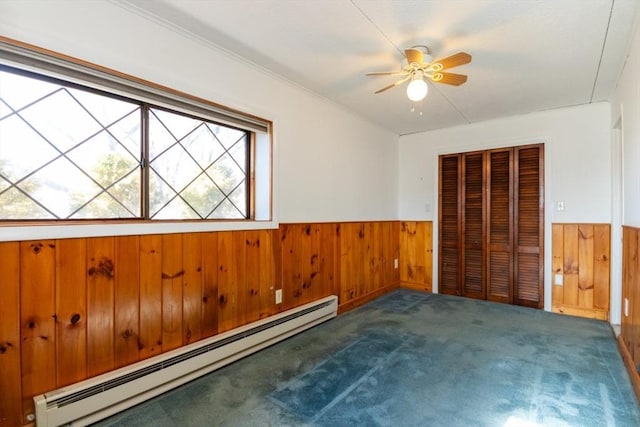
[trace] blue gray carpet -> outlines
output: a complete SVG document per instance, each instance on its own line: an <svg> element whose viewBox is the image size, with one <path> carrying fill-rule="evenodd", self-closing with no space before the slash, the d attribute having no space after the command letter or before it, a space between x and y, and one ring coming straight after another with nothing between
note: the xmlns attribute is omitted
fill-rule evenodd
<svg viewBox="0 0 640 427"><path fill-rule="evenodd" d="M400 290L163 395L99 423L103 426L483 426L509 427L562 426L640 426L640 412L609 325L604 322L558 315L532 309L460 298Z"/></svg>

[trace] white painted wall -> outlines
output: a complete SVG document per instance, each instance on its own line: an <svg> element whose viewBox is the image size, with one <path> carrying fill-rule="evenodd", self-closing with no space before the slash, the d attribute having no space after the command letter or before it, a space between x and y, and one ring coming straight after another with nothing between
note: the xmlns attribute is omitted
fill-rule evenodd
<svg viewBox="0 0 640 427"><path fill-rule="evenodd" d="M84 1L31 1L1 0L0 5L0 34L104 66L173 88L274 121L275 137L274 178L274 219L284 222L377 220L397 218L397 135L365 120L341 107L249 63L231 53L181 32L163 23L151 20L124 6L104 0ZM144 226L20 227L0 228L0 240L6 240L50 237L108 235L165 231L181 231L165 224ZM221 229L276 226L276 221L249 225L242 223L189 225L190 229Z"/></svg>
<svg viewBox="0 0 640 427"><path fill-rule="evenodd" d="M399 170L399 214L402 219L433 220L435 231L438 225L438 156L442 154L544 142L545 146L545 266L551 266L551 223L556 222L578 222L609 223L611 219L611 192L610 110L608 102L587 105L506 118L400 137ZM551 275L550 267L545 270L545 309L549 310L551 306ZM565 211L557 212L554 207L559 200L565 203ZM437 267L434 267L434 289L437 284ZM434 232L434 248L438 247L438 235ZM434 251L434 266L437 266L437 251Z"/></svg>
<svg viewBox="0 0 640 427"><path fill-rule="evenodd" d="M628 55L624 68L611 100L611 111L612 137L614 160L612 175L614 185L611 192L619 197L614 199L613 207L612 250L612 290L611 294L612 306L611 315L612 323L620 323L622 312L622 240L621 224L640 228L640 84L638 80L640 73L640 14L640 8L635 15L635 36L632 38Z"/></svg>
<svg viewBox="0 0 640 427"><path fill-rule="evenodd" d="M621 119L623 162L623 208L622 223L629 226L640 227L640 32L636 28L635 36L632 41L626 63L611 102L611 123L615 124ZM636 16L636 27L640 27L640 10Z"/></svg>

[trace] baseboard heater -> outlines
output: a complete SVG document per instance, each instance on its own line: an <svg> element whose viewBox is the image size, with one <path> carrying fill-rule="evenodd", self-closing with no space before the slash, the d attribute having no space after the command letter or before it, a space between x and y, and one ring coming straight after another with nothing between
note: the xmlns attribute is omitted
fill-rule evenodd
<svg viewBox="0 0 640 427"><path fill-rule="evenodd" d="M36 423L38 427L45 427L65 425L84 426L105 418L183 384L334 317L337 313L337 296L331 296L322 299L215 336L87 380L34 397L36 412Z"/></svg>

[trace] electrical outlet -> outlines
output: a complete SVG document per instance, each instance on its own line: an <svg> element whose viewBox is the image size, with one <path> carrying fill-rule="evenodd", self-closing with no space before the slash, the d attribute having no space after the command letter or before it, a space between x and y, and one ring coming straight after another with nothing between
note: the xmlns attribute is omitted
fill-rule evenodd
<svg viewBox="0 0 640 427"><path fill-rule="evenodd" d="M277 289L275 292L275 303L277 304L281 304L282 302L282 289Z"/></svg>
<svg viewBox="0 0 640 427"><path fill-rule="evenodd" d="M399 267L399 263L398 259L394 259L394 269L398 269Z"/></svg>
<svg viewBox="0 0 640 427"><path fill-rule="evenodd" d="M625 298L624 301L624 313L625 317L628 317L629 313L629 303L628 298Z"/></svg>
<svg viewBox="0 0 640 427"><path fill-rule="evenodd" d="M564 285L563 284L563 275L561 274L555 274L554 277L554 284L560 286Z"/></svg>

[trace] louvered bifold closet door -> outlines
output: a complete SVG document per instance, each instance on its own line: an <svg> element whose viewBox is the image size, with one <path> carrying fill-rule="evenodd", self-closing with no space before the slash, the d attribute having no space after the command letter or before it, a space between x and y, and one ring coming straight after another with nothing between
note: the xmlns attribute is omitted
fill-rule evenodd
<svg viewBox="0 0 640 427"><path fill-rule="evenodd" d="M543 145L534 145L514 148L514 165L515 177L514 181L516 191L514 205L516 209L514 214L515 226L515 234L514 238L516 246L514 263L515 267L514 276L514 295L516 304L539 308L543 307L543 226L544 222L543 203L543 181L544 175L543 158Z"/></svg>
<svg viewBox="0 0 640 427"><path fill-rule="evenodd" d="M513 197L513 175L512 171L513 155L512 148L489 151L487 189L488 187L487 208L487 300L513 303L513 261L512 257L513 243L513 211L511 201Z"/></svg>
<svg viewBox="0 0 640 427"><path fill-rule="evenodd" d="M460 269L460 232L459 228L460 220L460 199L459 186L461 169L460 164L461 156L457 155L440 157L439 175L439 243L440 247L439 254L439 293L459 295Z"/></svg>
<svg viewBox="0 0 640 427"><path fill-rule="evenodd" d="M485 237L484 228L485 218L484 199L483 195L485 186L484 172L485 168L485 152L463 154L463 173L462 198L463 202L462 211L462 226L463 232L461 236L463 250L461 263L463 272L462 295L473 298L486 299L484 259L484 245Z"/></svg>

